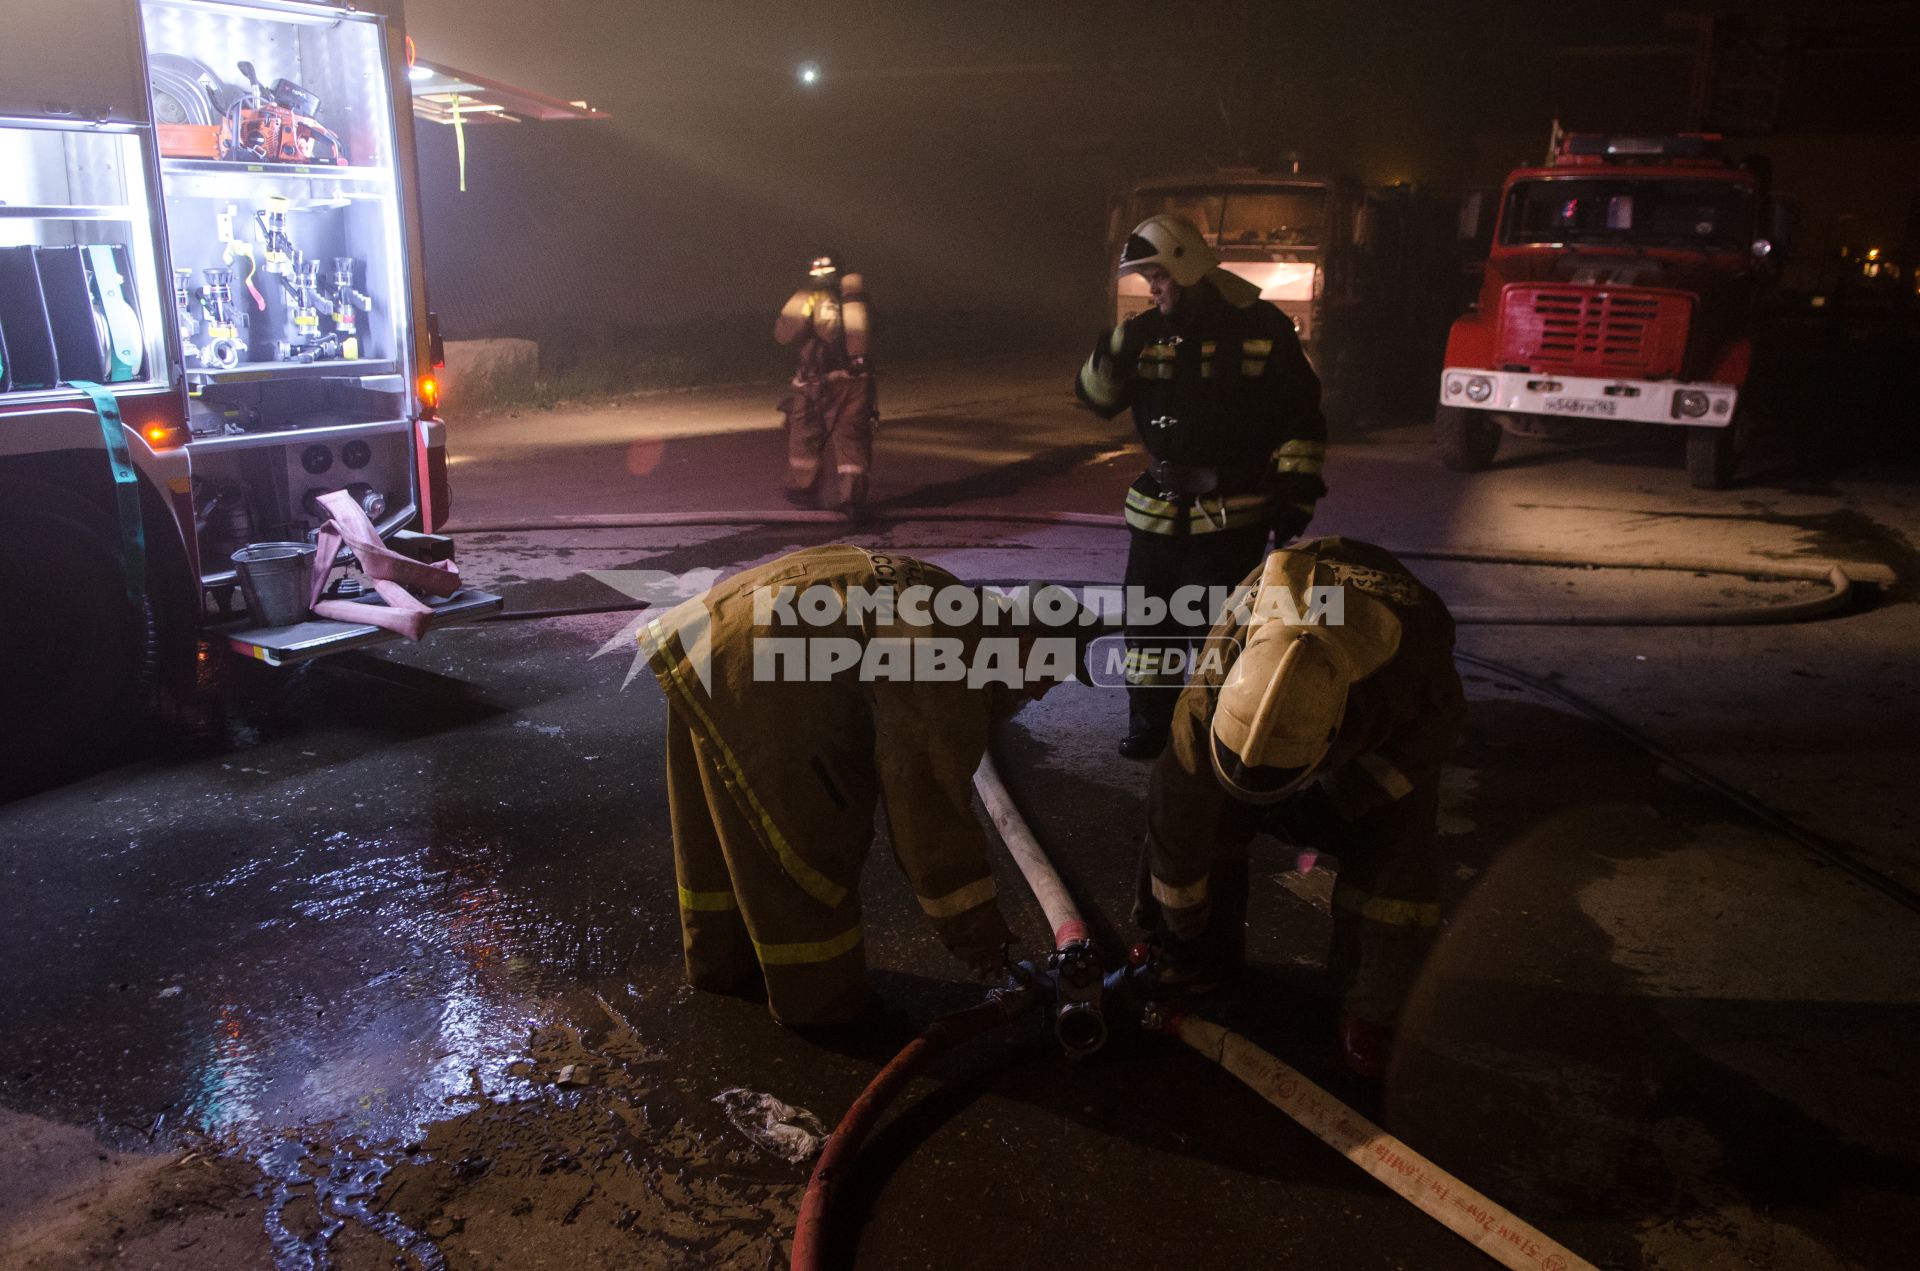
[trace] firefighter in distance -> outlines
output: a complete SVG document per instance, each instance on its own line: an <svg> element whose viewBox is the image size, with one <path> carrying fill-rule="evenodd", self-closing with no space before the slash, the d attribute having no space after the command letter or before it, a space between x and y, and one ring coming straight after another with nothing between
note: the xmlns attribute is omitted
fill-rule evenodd
<svg viewBox="0 0 1920 1271"><path fill-rule="evenodd" d="M792 382L793 392L779 404L787 419L788 463L784 492L789 501L808 508L823 502L851 517L861 515L866 503L874 435L878 424L877 391L870 360L870 314L863 278L844 271L837 253L817 255L809 264L807 281L788 298L776 321L773 335L781 345L798 345L798 363Z"/></svg>

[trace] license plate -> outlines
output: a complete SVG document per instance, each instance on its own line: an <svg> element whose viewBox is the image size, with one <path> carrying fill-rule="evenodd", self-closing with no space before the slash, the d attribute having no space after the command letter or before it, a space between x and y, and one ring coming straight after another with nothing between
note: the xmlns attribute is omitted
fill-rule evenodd
<svg viewBox="0 0 1920 1271"><path fill-rule="evenodd" d="M1603 399L1586 399L1571 397L1546 397L1543 402L1543 411L1550 413L1574 415L1615 416L1617 412L1617 402Z"/></svg>

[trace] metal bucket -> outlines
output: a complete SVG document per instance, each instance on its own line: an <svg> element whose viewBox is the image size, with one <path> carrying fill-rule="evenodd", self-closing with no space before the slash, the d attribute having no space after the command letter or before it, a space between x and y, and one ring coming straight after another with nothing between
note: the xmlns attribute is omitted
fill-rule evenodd
<svg viewBox="0 0 1920 1271"><path fill-rule="evenodd" d="M232 553L231 559L236 567L252 619L261 627L282 627L298 622L307 615L312 562L316 549L314 545L300 542L263 542L248 545Z"/></svg>

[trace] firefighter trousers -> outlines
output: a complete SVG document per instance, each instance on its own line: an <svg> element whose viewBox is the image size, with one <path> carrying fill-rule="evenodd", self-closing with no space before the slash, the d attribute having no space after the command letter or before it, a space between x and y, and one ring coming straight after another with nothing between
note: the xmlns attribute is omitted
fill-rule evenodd
<svg viewBox="0 0 1920 1271"><path fill-rule="evenodd" d="M1309 848L1338 858L1332 901L1332 936L1327 965L1331 985L1348 1014L1391 1028L1403 1008L1438 933L1440 921L1436 851L1437 787L1427 786L1353 821L1343 820L1323 794L1314 789L1268 809L1260 819L1266 832L1297 848ZM1245 841L1217 844L1209 871L1207 927L1200 938L1208 963L1225 968L1244 962L1250 862ZM1160 908L1151 891L1152 845L1150 839L1141 861L1135 917L1148 931L1161 928Z"/></svg>
<svg viewBox="0 0 1920 1271"><path fill-rule="evenodd" d="M1427 781L1395 801L1349 821L1317 790L1274 806L1266 817L1266 829L1284 842L1336 856L1337 870L1332 899L1332 937L1327 963L1329 975L1347 1013L1372 1023L1394 1026L1439 932L1441 918L1437 858L1438 785Z"/></svg>
<svg viewBox="0 0 1920 1271"><path fill-rule="evenodd" d="M1135 618L1155 615L1128 613L1125 636L1130 728L1164 733L1170 725L1190 659L1215 617L1204 602L1188 612L1169 604L1183 587L1232 589L1259 565L1265 555L1269 530L1264 524L1198 534L1161 534L1132 527L1124 577L1130 611L1136 589L1166 610L1157 622L1138 622Z"/></svg>
<svg viewBox="0 0 1920 1271"><path fill-rule="evenodd" d="M797 388L781 405L787 416L788 465L784 491L789 500L810 507L823 501L830 507L851 510L865 506L874 434L877 418L877 392L871 375L813 381Z"/></svg>
<svg viewBox="0 0 1920 1271"><path fill-rule="evenodd" d="M757 834L705 742L670 709L667 727L667 776L685 967L688 981L698 989L748 995L763 986L770 1011L783 1024L806 1027L841 1023L861 1013L872 997L866 980L859 896L854 886L869 842L841 845L842 850L808 853L816 859L851 861L845 899L830 909L805 891L788 875Z"/></svg>

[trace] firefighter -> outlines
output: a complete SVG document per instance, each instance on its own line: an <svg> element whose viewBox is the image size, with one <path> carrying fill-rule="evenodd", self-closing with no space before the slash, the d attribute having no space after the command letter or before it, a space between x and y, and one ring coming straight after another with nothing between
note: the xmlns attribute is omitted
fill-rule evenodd
<svg viewBox="0 0 1920 1271"><path fill-rule="evenodd" d="M1131 541L1125 573L1129 599L1125 670L1129 691L1129 727L1119 751L1128 758L1151 759L1164 747L1188 650L1207 625L1134 605L1135 590L1163 604L1181 587L1229 587L1260 562L1270 533L1282 544L1304 531L1325 488L1321 478L1326 443L1319 384L1289 319L1245 280L1222 269L1200 231L1183 218L1160 214L1138 224L1122 249L1119 274L1138 273L1148 283L1155 305L1103 335L1077 376L1078 399L1106 419L1130 408L1148 463L1124 500Z"/></svg>
<svg viewBox="0 0 1920 1271"><path fill-rule="evenodd" d="M780 344L799 344L798 362L790 395L779 404L787 419L788 463L784 492L789 501L804 507L818 506L822 485L829 506L854 518L862 513L866 501L874 432L878 425L877 392L869 358L869 308L861 275L843 272L837 252L817 255L809 265L808 280L789 298L775 322L774 337Z"/></svg>
<svg viewBox="0 0 1920 1271"><path fill-rule="evenodd" d="M1194 677L1179 697L1170 746L1153 770L1135 916L1158 938L1154 978L1167 987L1205 990L1243 966L1250 841L1259 831L1338 859L1328 971L1343 1001L1338 1035L1345 1060L1358 1075L1379 1076L1385 1070L1395 1021L1439 925L1435 849L1439 780L1464 718L1462 688L1452 660L1454 624L1443 602L1382 548L1344 538L1317 538L1272 552L1244 585L1255 588L1250 605L1223 615L1206 638Z"/></svg>
<svg viewBox="0 0 1920 1271"><path fill-rule="evenodd" d="M998 906L983 833L971 810L971 778L985 751L990 724L1074 673L1092 625L1017 625L993 600L918 560L846 546L807 548L744 572L650 624L638 639L668 698L667 776L686 975L695 988L734 993L764 992L773 1017L792 1027L846 1023L868 1007L858 882L883 795L894 856L941 941L979 977L1000 977L1011 937ZM996 656L1023 669L1016 682L978 674ZM874 611L873 596L907 597L893 612ZM1056 588L1070 613L1092 620ZM979 612L947 607L972 597Z"/></svg>

